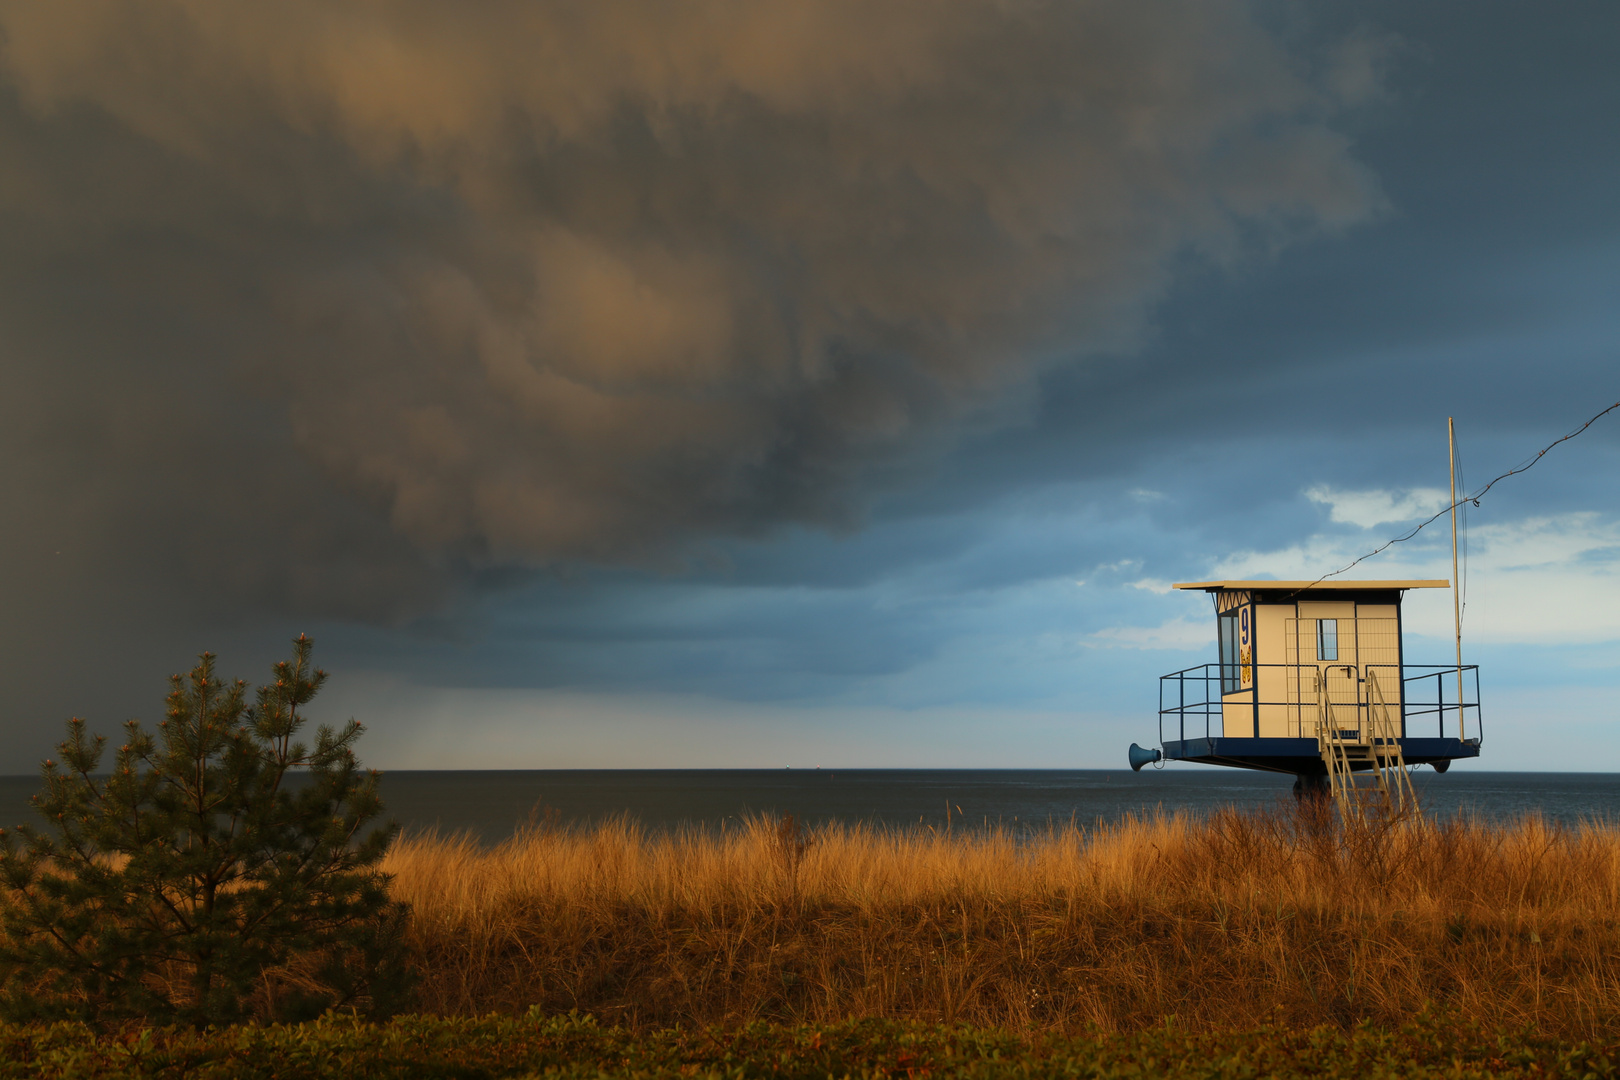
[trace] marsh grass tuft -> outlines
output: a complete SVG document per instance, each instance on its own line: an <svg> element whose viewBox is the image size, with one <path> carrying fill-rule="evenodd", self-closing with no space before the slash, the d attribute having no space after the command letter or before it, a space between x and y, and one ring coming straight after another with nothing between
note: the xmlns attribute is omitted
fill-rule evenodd
<svg viewBox="0 0 1620 1080"><path fill-rule="evenodd" d="M1234 1030L1266 1023L1397 1026L1432 1005L1497 1031L1533 1025L1548 1034L1589 1037L1620 1024L1620 829L1603 823L1564 829L1533 816L1506 825L1456 819L1349 829L1280 812L1134 817L1089 828L1063 823L1033 833L993 829L945 834L759 818L737 831L651 834L624 818L587 828L531 827L491 850L463 837L417 834L398 839L384 862L396 897L411 904L424 1008L446 1014L577 1010L638 1029L778 1022L823 1024L867 1017L972 1023L1020 1031L1142 1030L1168 1021L1189 1030Z"/></svg>

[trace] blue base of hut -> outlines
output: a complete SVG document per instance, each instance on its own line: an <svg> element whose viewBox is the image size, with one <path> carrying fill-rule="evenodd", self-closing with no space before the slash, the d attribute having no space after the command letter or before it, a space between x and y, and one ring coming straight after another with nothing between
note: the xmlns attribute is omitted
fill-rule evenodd
<svg viewBox="0 0 1620 1080"><path fill-rule="evenodd" d="M1196 762L1299 775L1325 773L1325 768L1316 738L1212 737L1163 742L1163 760ZM1409 737L1398 739L1406 765L1429 764L1443 773L1452 760L1479 757L1480 740L1433 737Z"/></svg>

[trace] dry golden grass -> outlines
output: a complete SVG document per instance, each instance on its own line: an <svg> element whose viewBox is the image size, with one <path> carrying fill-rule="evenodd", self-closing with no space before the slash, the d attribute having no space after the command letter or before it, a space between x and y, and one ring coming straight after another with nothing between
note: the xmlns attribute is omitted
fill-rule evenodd
<svg viewBox="0 0 1620 1080"><path fill-rule="evenodd" d="M1620 829L1605 824L1564 831L1533 817L1506 826L1456 821L1342 831L1291 813L1133 819L1097 828L1055 827L1041 834L888 832L860 826L829 826L802 833L790 824L760 820L727 834L648 835L624 820L582 831L534 828L491 850L466 839L419 835L400 838L385 861L397 896L412 904L425 1010L443 1013L575 1008L632 1027L884 1017L963 1021L1020 1030L1140 1029L1167 1021L1193 1029L1232 1029L1263 1023L1397 1024L1431 1003L1499 1030L1534 1023L1549 1035L1588 1036L1616 1029L1620 1014Z"/></svg>

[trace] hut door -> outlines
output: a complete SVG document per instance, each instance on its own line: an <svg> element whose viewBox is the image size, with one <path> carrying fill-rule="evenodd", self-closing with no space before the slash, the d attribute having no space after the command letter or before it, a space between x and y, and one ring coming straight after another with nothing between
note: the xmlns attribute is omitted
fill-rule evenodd
<svg viewBox="0 0 1620 1080"><path fill-rule="evenodd" d="M1299 618L1286 620L1289 719L1296 737L1317 737L1321 710L1321 691L1324 684L1332 723L1339 730L1360 729L1361 718L1358 635L1354 602L1300 602L1297 606Z"/></svg>

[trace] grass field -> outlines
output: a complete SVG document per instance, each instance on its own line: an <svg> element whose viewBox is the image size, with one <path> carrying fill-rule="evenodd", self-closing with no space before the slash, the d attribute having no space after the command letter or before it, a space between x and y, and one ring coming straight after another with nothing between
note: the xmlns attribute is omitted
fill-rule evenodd
<svg viewBox="0 0 1620 1080"><path fill-rule="evenodd" d="M1021 1037L969 1027L867 1021L817 1027L754 1026L741 1030L630 1032L572 1017L546 1018L536 1013L528 1016L445 1019L407 1018L375 1026L336 1019L292 1027L240 1027L202 1032L165 1030L100 1035L77 1025L0 1029L0 1079L101 1080L138 1077L201 1080L483 1078L541 1076L563 1080L591 1077L777 1077L800 1080L847 1077L1086 1078L1343 1077L1347 1078L1598 1077L1615 1074L1615 1047L1591 1044L1566 1045L1526 1033L1493 1038L1435 1017L1422 1017L1391 1033L1327 1028L1203 1034L1162 1027L1124 1035Z"/></svg>
<svg viewBox="0 0 1620 1080"><path fill-rule="evenodd" d="M0 1027L0 1077L103 1078L437 1077L1079 1077L1592 1077L1616 1075L1620 1018L1620 828L1559 829L1533 818L1511 823L1417 822L1349 829L1293 812L1160 818L1040 831L896 832L759 819L734 832L647 835L623 820L583 830L537 824L496 849L433 835L402 836L386 857L395 895L410 902L422 1014L374 1024L336 1017L300 1026L247 1026L205 1031L140 1028L97 1030L71 1024Z"/></svg>
<svg viewBox="0 0 1620 1080"><path fill-rule="evenodd" d="M535 827L496 849L429 835L403 837L385 861L397 894L414 905L413 944L421 959L421 1008L441 1015L580 1011L636 1033L672 1026L736 1028L758 1022L828 1025L863 1019L980 1025L1027 1036L1042 1033L1250 1030L1269 1024L1296 1031L1325 1025L1345 1032L1364 1022L1393 1031L1430 1006L1489 1032L1535 1029L1566 1041L1606 1040L1620 1027L1620 830L1606 824L1565 831L1533 818L1504 826L1452 821L1343 831L1283 813L1133 820L1095 828L1060 826L1038 834L885 832L855 825L809 830L762 820L730 833L651 836L622 821L583 831Z"/></svg>

